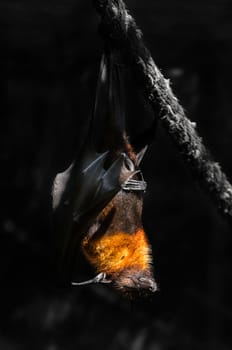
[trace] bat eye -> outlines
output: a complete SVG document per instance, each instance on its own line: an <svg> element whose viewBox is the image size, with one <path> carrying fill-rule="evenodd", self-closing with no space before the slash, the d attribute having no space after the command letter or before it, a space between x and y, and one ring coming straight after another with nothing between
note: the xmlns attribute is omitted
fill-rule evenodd
<svg viewBox="0 0 232 350"><path fill-rule="evenodd" d="M131 171L135 171L135 166L132 160L127 156L126 156L124 160L124 164L127 170Z"/></svg>

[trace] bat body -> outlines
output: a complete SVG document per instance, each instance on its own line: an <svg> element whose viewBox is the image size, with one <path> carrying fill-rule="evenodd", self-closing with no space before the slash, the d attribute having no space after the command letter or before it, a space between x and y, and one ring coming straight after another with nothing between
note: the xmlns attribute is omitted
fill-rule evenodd
<svg viewBox="0 0 232 350"><path fill-rule="evenodd" d="M143 228L141 219L142 213L142 195L140 191L126 191L121 189L100 213L88 231L82 242L82 247L85 255L89 261L95 268L98 273L104 273L106 279L112 282L113 286L126 295L144 294L148 292L156 291L156 285L152 276L152 261L151 250L145 233ZM121 171L125 176L128 170L123 167Z"/></svg>
<svg viewBox="0 0 232 350"><path fill-rule="evenodd" d="M118 290L127 295L142 294L153 292L157 289L153 277L152 266L151 249L142 224L142 215L143 193L146 189L146 185L139 167L146 147L136 154L128 139L125 128L125 110L123 103L120 67L117 55L108 52L103 58L101 63L94 114L88 137L79 156L66 171L57 175L53 187L53 205L59 244L59 252L61 264L67 282L71 282L79 247L81 247L85 257L94 268L98 274L94 279L86 282L96 282L109 283ZM82 283L72 283L77 285Z"/></svg>

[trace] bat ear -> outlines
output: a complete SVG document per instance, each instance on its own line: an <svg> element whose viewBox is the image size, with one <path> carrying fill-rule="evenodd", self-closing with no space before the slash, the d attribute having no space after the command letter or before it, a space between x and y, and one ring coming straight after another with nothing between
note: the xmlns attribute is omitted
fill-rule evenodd
<svg viewBox="0 0 232 350"><path fill-rule="evenodd" d="M141 162L142 161L145 154L148 148L148 145L147 145L143 147L142 150L139 151L139 153L137 153L135 162L136 166L139 166Z"/></svg>

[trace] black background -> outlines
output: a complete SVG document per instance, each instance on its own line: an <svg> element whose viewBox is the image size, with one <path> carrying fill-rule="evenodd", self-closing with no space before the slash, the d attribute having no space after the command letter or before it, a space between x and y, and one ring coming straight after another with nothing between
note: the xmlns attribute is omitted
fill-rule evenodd
<svg viewBox="0 0 232 350"><path fill-rule="evenodd" d="M143 221L153 249L155 276L161 290L152 299L130 302L121 298L104 286L75 289L56 288L50 258L53 248L53 239L51 219L51 185L56 172L64 170L83 141L93 104L98 67L103 44L97 32L98 17L90 1L53 0L1 0L0 7L0 99L1 117L0 140L1 179L0 244L0 350L23 349L125 349L129 350L204 349L226 350L231 348L232 293L232 236L229 227L206 195L201 190L163 128L159 125L156 137L143 162L143 171L149 187L145 197ZM232 115L231 65L232 51L232 5L230 0L180 0L144 1L128 0L127 5L144 33L145 41L162 72L171 79L173 88L192 121L196 121L198 130L215 159L220 163L232 181ZM141 108L134 108L134 121L139 121L147 115L149 107L145 105Z"/></svg>

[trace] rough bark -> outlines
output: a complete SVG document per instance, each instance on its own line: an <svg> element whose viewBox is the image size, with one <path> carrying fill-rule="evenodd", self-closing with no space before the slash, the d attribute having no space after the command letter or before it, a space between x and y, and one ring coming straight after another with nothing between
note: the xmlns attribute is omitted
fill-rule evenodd
<svg viewBox="0 0 232 350"><path fill-rule="evenodd" d="M119 47L125 50L137 77L140 87L143 90L155 113L159 112L158 118L178 148L185 162L190 166L192 171L199 182L210 195L222 214L232 223L232 187L222 170L219 164L213 161L196 130L196 124L192 122L187 118L183 109L173 92L170 86L169 80L164 77L156 65L150 53L144 44L141 31L137 26L135 21L126 8L122 0L93 0L95 6L101 17L100 32L104 39L112 45Z"/></svg>

